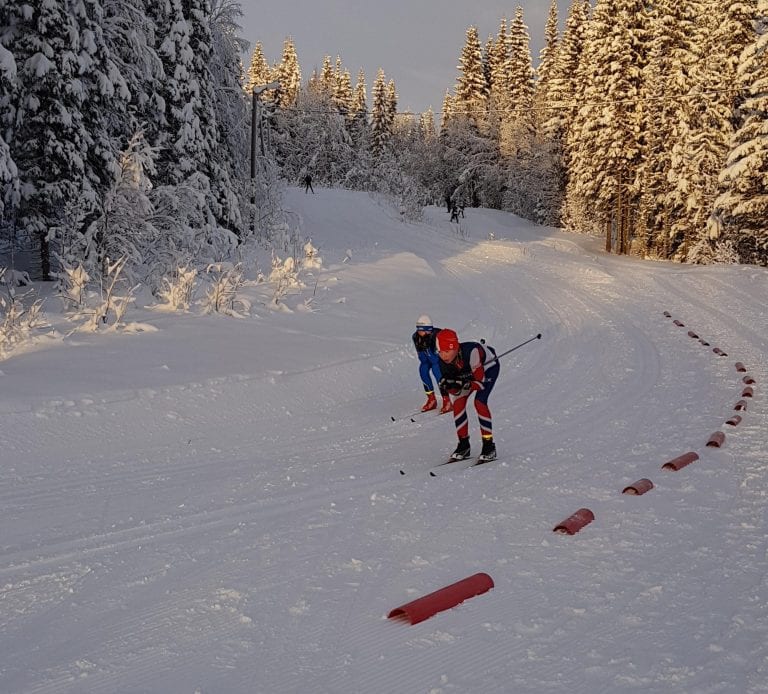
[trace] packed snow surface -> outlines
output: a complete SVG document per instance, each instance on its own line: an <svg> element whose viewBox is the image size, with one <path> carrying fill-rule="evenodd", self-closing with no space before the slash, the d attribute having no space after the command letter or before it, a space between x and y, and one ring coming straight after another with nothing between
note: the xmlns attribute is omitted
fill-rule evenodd
<svg viewBox="0 0 768 694"><path fill-rule="evenodd" d="M468 208L458 227L443 209L429 208L422 224L406 223L390 208L366 194L316 188L316 196L291 188L284 202L323 260L275 310L255 281L242 290L253 306L245 319L163 311L141 304L125 317L140 327L133 332L69 333L54 297L46 303L52 333L0 364L0 687L3 694L106 693L210 694L349 693L381 694L608 693L754 694L768 691L768 467L765 386L768 381L768 272L749 266L692 267L605 255L597 241L536 226L503 212ZM505 357L490 401L499 460L479 468L430 470L456 447L452 416L415 415L424 399L410 337L422 312L468 341L483 338L500 353L541 332L542 337ZM492 576L495 588L416 625L385 618L390 610L480 571ZM574 535L553 533L553 527L583 507L596 518ZM678 471L661 470L666 462L692 450L700 459ZM627 486L647 477L655 487L639 497L620 493ZM479 431L473 407L469 409L473 453L479 453ZM748 403L738 426L727 424L741 398ZM753 398L742 398L745 375L755 380ZM721 447L706 446L717 430L727 435Z"/></svg>

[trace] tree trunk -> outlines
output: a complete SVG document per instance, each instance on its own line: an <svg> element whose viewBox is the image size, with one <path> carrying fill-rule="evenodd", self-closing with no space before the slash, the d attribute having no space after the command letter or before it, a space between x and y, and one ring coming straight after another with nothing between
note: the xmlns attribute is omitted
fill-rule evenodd
<svg viewBox="0 0 768 694"><path fill-rule="evenodd" d="M50 245L47 236L47 231L38 234L40 245L41 280L48 281L51 279L50 274L51 269L50 262Z"/></svg>

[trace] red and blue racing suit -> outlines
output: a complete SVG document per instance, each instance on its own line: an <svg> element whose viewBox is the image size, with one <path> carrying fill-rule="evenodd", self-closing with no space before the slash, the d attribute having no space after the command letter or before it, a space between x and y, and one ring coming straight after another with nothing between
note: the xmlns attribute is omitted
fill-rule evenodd
<svg viewBox="0 0 768 694"><path fill-rule="evenodd" d="M486 366L486 364L496 356L495 350L490 346L476 342L462 342L454 362L441 364L443 377L450 383L456 384L447 388L453 397L453 412L457 435L461 438L468 437L468 420L466 410L467 403L471 394L476 393L474 401L482 436L487 438L492 436L492 417L488 405L488 398L494 386L500 370L499 360L496 360Z"/></svg>

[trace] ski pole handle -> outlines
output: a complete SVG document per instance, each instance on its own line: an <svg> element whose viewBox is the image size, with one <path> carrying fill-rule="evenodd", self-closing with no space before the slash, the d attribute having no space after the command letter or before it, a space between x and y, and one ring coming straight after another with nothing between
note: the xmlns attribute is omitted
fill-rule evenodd
<svg viewBox="0 0 768 694"><path fill-rule="evenodd" d="M533 341L541 338L541 332L535 336L496 356L484 363L484 367L488 366L497 361L502 357L512 352Z"/></svg>

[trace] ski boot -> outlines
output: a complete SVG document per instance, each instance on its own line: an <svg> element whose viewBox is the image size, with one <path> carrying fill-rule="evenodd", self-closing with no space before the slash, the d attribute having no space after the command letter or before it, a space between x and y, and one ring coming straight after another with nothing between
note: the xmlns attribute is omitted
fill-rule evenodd
<svg viewBox="0 0 768 694"><path fill-rule="evenodd" d="M471 453L469 437L460 437L457 447L450 457L448 462L453 462L463 460L469 458Z"/></svg>
<svg viewBox="0 0 768 694"><path fill-rule="evenodd" d="M434 392L429 392L426 403L422 406L421 411L426 412L437 408L437 402L435 397Z"/></svg>
<svg viewBox="0 0 768 694"><path fill-rule="evenodd" d="M442 405L440 410L440 414L444 414L447 413L452 412L452 404L449 395L442 395Z"/></svg>
<svg viewBox="0 0 768 694"><path fill-rule="evenodd" d="M483 444L481 454L478 456L476 464L481 464L496 460L497 454L495 444L492 437L483 437Z"/></svg>

